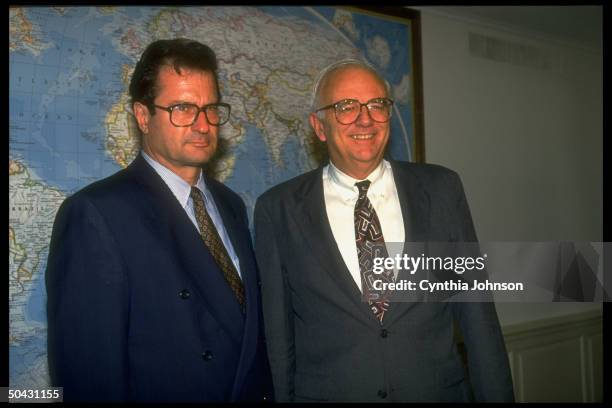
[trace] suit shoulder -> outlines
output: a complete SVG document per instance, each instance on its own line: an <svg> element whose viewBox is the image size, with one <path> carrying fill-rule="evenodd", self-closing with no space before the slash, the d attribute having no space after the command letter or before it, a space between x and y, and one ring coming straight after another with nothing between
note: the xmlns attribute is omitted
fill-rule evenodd
<svg viewBox="0 0 612 408"><path fill-rule="evenodd" d="M100 180L94 182L84 187L68 197L66 201L71 201L76 202L88 199L94 201L102 199L107 199L113 197L120 197L124 194L133 190L133 181L129 173L124 169L114 174Z"/></svg>
<svg viewBox="0 0 612 408"><path fill-rule="evenodd" d="M460 177L458 173L446 167L436 164L397 162L392 162L392 166L396 182L403 182L407 180L413 180L418 188L436 196L440 195L457 194L463 192L463 185Z"/></svg>
<svg viewBox="0 0 612 408"><path fill-rule="evenodd" d="M317 179L317 177L321 177L321 167L307 172L285 181L267 190L257 198L257 202L262 202L277 201L281 200L285 197L292 195L297 191L302 189Z"/></svg>
<svg viewBox="0 0 612 408"><path fill-rule="evenodd" d="M133 185L128 182L129 177L124 169L114 174L105 178L92 183L70 195L62 202L55 215L56 223L62 220L72 219L78 222L94 213L101 215L104 217L111 213L122 212L125 207L125 200L133 189Z"/></svg>
<svg viewBox="0 0 612 408"><path fill-rule="evenodd" d="M405 172L408 172L417 176L427 178L452 178L459 177L458 173L453 170L438 164L405 162L401 161L393 161L392 164L393 167Z"/></svg>
<svg viewBox="0 0 612 408"><path fill-rule="evenodd" d="M407 176L414 177L425 186L436 186L441 184L446 185L452 185L461 184L461 180L459 174L455 171L441 165L425 163L417 163L393 161L392 166L394 174L400 178Z"/></svg>

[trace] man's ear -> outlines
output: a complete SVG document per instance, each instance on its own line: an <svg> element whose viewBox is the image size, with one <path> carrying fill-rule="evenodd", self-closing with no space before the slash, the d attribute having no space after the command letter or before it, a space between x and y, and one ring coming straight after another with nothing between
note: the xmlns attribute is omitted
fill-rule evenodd
<svg viewBox="0 0 612 408"><path fill-rule="evenodd" d="M150 117L149 111L147 107L139 102L135 102L133 105L133 109L134 113L138 126L140 130L143 134L147 134L149 129L148 130L148 125Z"/></svg>
<svg viewBox="0 0 612 408"><path fill-rule="evenodd" d="M325 142L327 138L326 137L323 124L321 120L317 115L316 113L311 113L309 116L309 120L310 124L314 131L317 137L320 141Z"/></svg>

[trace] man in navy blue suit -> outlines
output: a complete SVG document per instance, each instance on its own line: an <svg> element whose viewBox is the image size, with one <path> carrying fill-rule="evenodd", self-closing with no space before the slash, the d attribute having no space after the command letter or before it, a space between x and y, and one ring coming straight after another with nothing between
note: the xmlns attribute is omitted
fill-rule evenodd
<svg viewBox="0 0 612 408"><path fill-rule="evenodd" d="M126 169L88 186L65 200L55 219L46 274L49 366L53 386L64 387L64 400L100 401L259 401L271 398L271 383L264 341L257 272L244 203L236 193L203 173L202 166L210 160L217 148L219 127L229 120L230 106L221 102L216 74L217 64L214 52L205 45L188 39L157 40L147 47L135 68L130 85L133 111L142 135L140 154Z"/></svg>

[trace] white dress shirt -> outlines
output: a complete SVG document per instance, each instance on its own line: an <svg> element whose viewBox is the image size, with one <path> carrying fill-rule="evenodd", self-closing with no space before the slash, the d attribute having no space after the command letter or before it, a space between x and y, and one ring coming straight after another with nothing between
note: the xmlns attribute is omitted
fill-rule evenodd
<svg viewBox="0 0 612 408"><path fill-rule="evenodd" d="M144 158L160 176L172 192L199 233L199 227L195 215L193 201L190 196L192 186L169 169L153 159L143 151L141 151ZM206 209L238 273L241 278L239 260L235 252L211 193L207 188L201 170L200 175L195 186L202 192Z"/></svg>
<svg viewBox="0 0 612 408"><path fill-rule="evenodd" d="M361 181L348 176L330 162L322 171L325 204L327 215L336 243L344 261L360 291L361 291L361 276L358 262L354 222L354 208L359 195L358 190L354 183ZM371 183L367 195L377 214L381 225L389 256L394 257L402 251L405 237L404 224L399 200L391 166L388 161L383 160L380 164L367 178ZM387 243L402 243L391 245Z"/></svg>

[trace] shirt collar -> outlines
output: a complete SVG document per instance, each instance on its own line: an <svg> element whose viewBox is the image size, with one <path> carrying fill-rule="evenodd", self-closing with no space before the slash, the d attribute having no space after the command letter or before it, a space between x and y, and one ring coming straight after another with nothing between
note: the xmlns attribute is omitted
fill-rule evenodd
<svg viewBox="0 0 612 408"><path fill-rule="evenodd" d="M151 157L146 152L142 151L141 152L144 158L162 178L170 189L183 208L187 208L191 191L191 185L184 180L169 169L161 164ZM206 195L206 186L202 172L201 170L196 186Z"/></svg>
<svg viewBox="0 0 612 408"><path fill-rule="evenodd" d="M328 176L331 183L337 190L342 197L344 199L348 201L355 200L359 194L358 189L355 185L356 182L363 181L354 178L339 170L330 160L328 170ZM388 172L390 165L384 158L379 165L371 172L366 179L370 181L371 184L368 190L368 196L374 197L377 196L384 198L387 192L385 188L385 184L383 180L385 176Z"/></svg>

